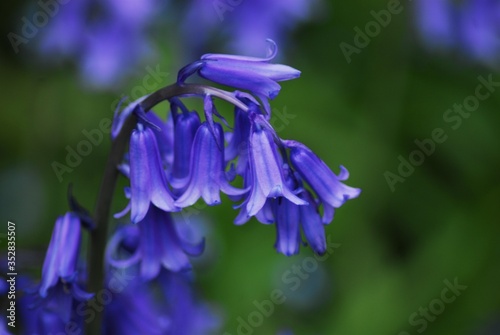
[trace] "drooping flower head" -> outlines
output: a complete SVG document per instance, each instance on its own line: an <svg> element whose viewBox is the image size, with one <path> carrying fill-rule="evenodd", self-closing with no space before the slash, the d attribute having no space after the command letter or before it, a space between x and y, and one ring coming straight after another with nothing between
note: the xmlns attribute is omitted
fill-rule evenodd
<svg viewBox="0 0 500 335"><path fill-rule="evenodd" d="M289 256L297 253L304 237L317 254L325 253L326 244L323 224L331 222L335 208L340 207L345 201L359 196L360 190L343 184L348 176L347 170L342 167L338 176L306 146L298 142L280 139L270 123L270 108L269 101L279 93L280 87L278 82L298 77L301 73L290 66L269 63L277 51L273 42L271 56L262 59L220 54L207 54L179 71L176 87L181 95L170 98L174 132L174 138L170 141L164 141L174 153L171 169L161 164L156 143L158 139L154 132L162 128L146 117L140 100L117 116L116 130L124 123L125 116L135 112L140 123L131 136L128 167L122 170L131 179L130 204L132 222L139 223L150 215L148 211L154 210L157 214L185 209L193 205L201 198L209 205L218 205L221 201L220 192L227 194L231 200L238 202L235 206L239 211L234 223L242 224L255 217L264 224L275 224L277 235L275 246L278 252ZM232 127L217 110L213 101L215 96L235 105L235 123ZM238 89L234 93L209 86L186 83L186 79L196 73L206 79ZM196 112L187 110L180 100L184 95L203 99L204 123ZM231 185L238 175L243 178L243 188L239 189ZM221 119L222 123L216 122L215 118ZM223 124L231 131L226 131Z"/></svg>

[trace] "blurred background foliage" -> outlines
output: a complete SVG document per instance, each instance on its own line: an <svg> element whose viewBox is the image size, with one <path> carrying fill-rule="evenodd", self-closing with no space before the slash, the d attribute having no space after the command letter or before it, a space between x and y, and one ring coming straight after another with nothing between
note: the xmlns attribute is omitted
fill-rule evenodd
<svg viewBox="0 0 500 335"><path fill-rule="evenodd" d="M425 49L416 37L410 3L403 3L403 10L348 63L339 46L342 41L353 45L354 27L362 27L373 18L369 11L385 9L388 2L376 0L326 1L312 21L300 25L281 48L279 59L303 72L300 79L283 83L281 93L272 105L274 110L291 115L279 132L281 137L295 139L307 144L337 173L339 164L346 166L352 174L347 184L364 190L359 198L349 202L337 211L335 221L326 228L330 240L341 245L294 291L282 279L283 274L313 254L304 247L299 256L287 258L273 250L275 227L260 224L253 220L240 228L231 223L236 214L228 202L218 207L200 209L208 235L206 256L196 264L199 293L221 309L225 321L222 333L237 334L238 317L245 319L256 309L252 301L268 300L273 289L283 290L287 298L253 334L273 334L286 327L300 334L416 334L421 327L409 324L409 317L440 296L446 279L468 286L464 292L427 326L425 334L500 334L500 296L498 292L500 256L498 214L500 196L499 151L500 92L495 92L454 131L443 121L444 112L474 93L480 75L500 80L500 73L465 58L457 52L436 53ZM7 38L3 39L0 51L2 110L0 117L1 133L0 196L1 220L17 222L18 267L37 278L55 218L67 209L66 190L69 183L74 183L74 193L84 206L93 208L110 144L108 136L59 183L51 165L55 161L64 163L68 146L74 149L84 137L82 130L97 129L102 118L111 118L117 99L142 87L147 65L168 72L157 88L175 81L179 67L193 60L176 51L176 47L184 43L177 30L183 17L167 17L169 25L151 32L158 50L155 58L132 69L133 74L121 84L104 91L92 90L82 84L71 61L48 66L29 46L15 55ZM397 173L399 155L407 158L417 148L414 141L430 138L434 128L443 128L448 137L403 183L397 183L392 193L384 175L386 171ZM18 28L28 1L1 3L3 35ZM203 52L229 52L222 44L213 44ZM126 202L118 191L113 209L120 210ZM231 115L231 109L220 104L223 115ZM160 105L155 111L165 113L168 105Z"/></svg>

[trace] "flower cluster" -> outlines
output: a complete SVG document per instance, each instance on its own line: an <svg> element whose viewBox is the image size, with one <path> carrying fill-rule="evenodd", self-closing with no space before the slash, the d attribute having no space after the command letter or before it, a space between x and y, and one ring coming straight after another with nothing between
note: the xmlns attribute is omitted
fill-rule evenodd
<svg viewBox="0 0 500 335"><path fill-rule="evenodd" d="M104 334L145 334L190 335L211 334L221 322L210 306L198 300L191 287L192 271L190 257L202 255L205 241L195 227L186 222L185 210L202 199L209 207L220 204L225 194L239 211L234 221L239 226L254 217L263 224L274 224L276 231L275 250L288 256L298 253L304 237L315 253L322 254L326 252L325 224L332 222L335 209L359 195L360 190L343 184L349 174L343 166L336 175L310 148L299 142L280 138L270 123L271 114L270 101L277 96L281 88L278 82L297 78L301 72L291 67L270 62L276 54L276 46L273 41L269 57L258 58L208 53L179 71L177 82L157 94L140 98L115 115L110 136L116 142L128 140L128 151L118 166L111 160L111 170L118 169L131 183L123 191L129 202L125 209L114 216L120 219L130 214L130 221L117 226L104 252L105 268L104 289L94 294L84 291L87 281L92 284L81 269L87 267L79 258L83 227L95 233L98 217L94 222L87 211L70 195L70 211L57 219L43 266L41 282L22 304L31 306L31 317L26 327L28 333L64 332L69 328L80 329L93 320L93 312L86 309L98 302L104 303L95 311L104 313L104 323L98 325ZM230 126L216 108L215 97L234 104L234 125ZM148 110L162 100L151 102L157 96L170 101L170 111L165 119ZM181 99L187 96L203 99L203 120L198 112L188 109ZM187 83L196 74L207 80L234 88L233 92L209 86Z"/></svg>
<svg viewBox="0 0 500 335"><path fill-rule="evenodd" d="M349 175L343 166L339 175L334 174L313 151L299 142L280 139L269 122L271 115L269 100L275 99L280 90L279 81L294 79L300 75L299 71L286 65L269 63L277 53L273 41L269 58L259 58L214 54L203 55L200 60L186 66L179 72L177 86L189 86L187 79L196 74L211 81L245 91L228 92L206 86L201 93L192 93L203 99L205 119L203 123L196 112L190 110L177 98L171 100L171 113L166 122L160 120L153 112L146 114L141 105L143 98L129 106L115 118L115 137L128 115L135 113L139 121L130 138L129 154L120 168L130 180L130 189L125 190L130 199L129 205L120 215L130 212L132 222L138 224L140 229L130 228L130 234L138 233L142 252L131 255L129 262L149 258L151 271L144 270L144 277L152 277L159 272L160 265L172 271L184 269L188 265L186 256L201 253L200 245L187 247L175 229L169 230L171 212L178 212L194 204L201 198L209 206L221 204L221 193L228 195L239 211L234 223L243 224L253 217L265 224L275 224L277 233L276 250L288 256L298 253L302 241L301 230L314 251L323 254L326 247L324 225L332 222L334 211L349 199L357 197L361 191L343 184ZM215 96L234 103L234 127L229 127L224 119L217 111L213 100ZM242 180L242 186L238 188L231 184L239 176ZM163 130L173 128L174 138L169 137ZM168 259L177 254L175 263Z"/></svg>
<svg viewBox="0 0 500 335"><path fill-rule="evenodd" d="M219 327L219 319L208 305L200 301L194 296L189 271L179 275L167 270L159 271L158 262L163 261L167 268L176 271L187 265L184 254L176 253L177 234L172 232L175 228L167 213L153 210L150 215L155 216L139 226L147 231L142 235L132 229L137 226L125 226L108 244L122 247L121 253L130 251L143 254L143 264L139 267L134 265L133 261L127 260L127 270L116 271L113 266L107 266L107 274L105 290L97 297L84 291L83 286L86 281L83 271L77 271L85 265L79 258L82 227L90 227L84 221L81 213L69 212L57 219L42 270L41 282L33 290L31 282L25 283L28 279L23 280L22 287L28 294L19 301L23 319L23 334L41 334L66 333L69 329L81 332L87 322L91 321L96 311L104 313L103 334L122 334L126 335L149 334L167 335L182 334L188 335L205 334ZM184 244L185 251L193 254L200 254L202 247ZM169 254L157 249L154 240L161 240L160 246L168 246ZM158 300L155 293L155 285L162 289L162 299ZM179 232L189 241L189 232L179 228ZM109 264L119 268L126 267L115 260ZM179 332L187 323L193 328L183 332ZM88 302L97 307L87 308ZM143 237L142 241L134 240L139 236ZM165 231L164 235L153 235ZM157 226L163 223L163 228ZM167 258L159 260L163 256Z"/></svg>
<svg viewBox="0 0 500 335"><path fill-rule="evenodd" d="M498 66L498 56L500 52L500 3L495 0L469 0L458 2L450 0L419 0L415 3L417 28L424 42L432 48L457 49L474 59L489 65Z"/></svg>

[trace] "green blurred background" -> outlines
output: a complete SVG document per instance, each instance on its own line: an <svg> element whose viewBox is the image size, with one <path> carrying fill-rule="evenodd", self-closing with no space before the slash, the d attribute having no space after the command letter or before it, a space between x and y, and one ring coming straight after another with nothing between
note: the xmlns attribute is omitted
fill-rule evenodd
<svg viewBox="0 0 500 335"><path fill-rule="evenodd" d="M199 294L222 309L225 322L222 333L237 334L238 316L246 320L257 309L252 302L268 300L275 289L282 290L287 298L253 333L274 335L278 330L289 328L296 334L330 334L347 335L370 334L418 334L423 328L422 323L410 324L409 318L421 308L437 307L446 279L468 287L426 326L425 334L500 334L499 204L500 196L499 150L500 92L494 92L455 130L442 119L445 111L474 93L480 75L500 80L500 73L469 61L457 53L429 53L418 43L412 24L412 9L404 4L404 10L348 63L339 46L342 41L353 45L354 27L362 27L373 18L369 11L386 9L387 1L356 0L348 2L328 2L315 21L300 25L292 37L293 43L281 49L281 58L303 72L300 79L284 83L282 92L272 105L276 115L292 115L279 132L281 137L298 140L308 145L336 172L341 164L351 172L347 185L363 188L361 196L348 202L337 211L335 219L326 229L330 241L341 245L293 290L281 277L313 253L304 247L299 256L288 258L274 251L275 228L252 221L239 228L231 223L236 214L229 202L219 207L200 210L209 233L205 264L196 264ZM55 218L66 211L66 189L70 182L74 184L74 193L84 206L93 208L110 143L108 137L59 182L51 165L55 161L64 163L67 145L74 149L84 137L82 130L97 129L102 118L110 118L118 97L136 92L146 73L145 66L157 67L170 74L158 87L174 82L178 67L193 59L184 59L171 47L180 43L174 27L166 32L156 30L160 57L133 70L138 74L114 90L99 92L86 89L80 82L72 63L48 66L29 48L16 55L5 37L0 52L2 111L0 118L1 132L0 203L3 225L8 219L17 223L18 267L37 278ZM397 173L400 155L406 159L417 147L414 141L429 138L435 128L442 128L448 136L403 183L396 183L392 192L383 173ZM25 3L2 3L4 37L18 25ZM126 204L120 192L113 209L121 209ZM226 52L221 45L206 52ZM230 109L221 108L224 114L230 115ZM165 113L166 105L155 110Z"/></svg>

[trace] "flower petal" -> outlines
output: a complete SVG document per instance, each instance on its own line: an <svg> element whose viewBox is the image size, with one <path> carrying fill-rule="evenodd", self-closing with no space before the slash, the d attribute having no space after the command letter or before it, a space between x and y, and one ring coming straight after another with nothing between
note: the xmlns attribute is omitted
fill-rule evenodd
<svg viewBox="0 0 500 335"><path fill-rule="evenodd" d="M131 219L134 224L142 220L145 216L149 208L152 185L150 180L151 176L148 154L153 154L151 147L151 143L147 143L151 136L146 135L149 129L134 130L131 136L129 152L130 160L130 173L131 195Z"/></svg>
<svg viewBox="0 0 500 335"><path fill-rule="evenodd" d="M303 179L309 184L318 195L321 201L335 208L340 207L346 200L354 198L360 194L361 189L350 187L340 182L348 176L347 170L343 167L339 177L334 174L323 161L304 145L293 141L286 141L286 145L291 149L290 154L290 158L294 166L298 171Z"/></svg>

